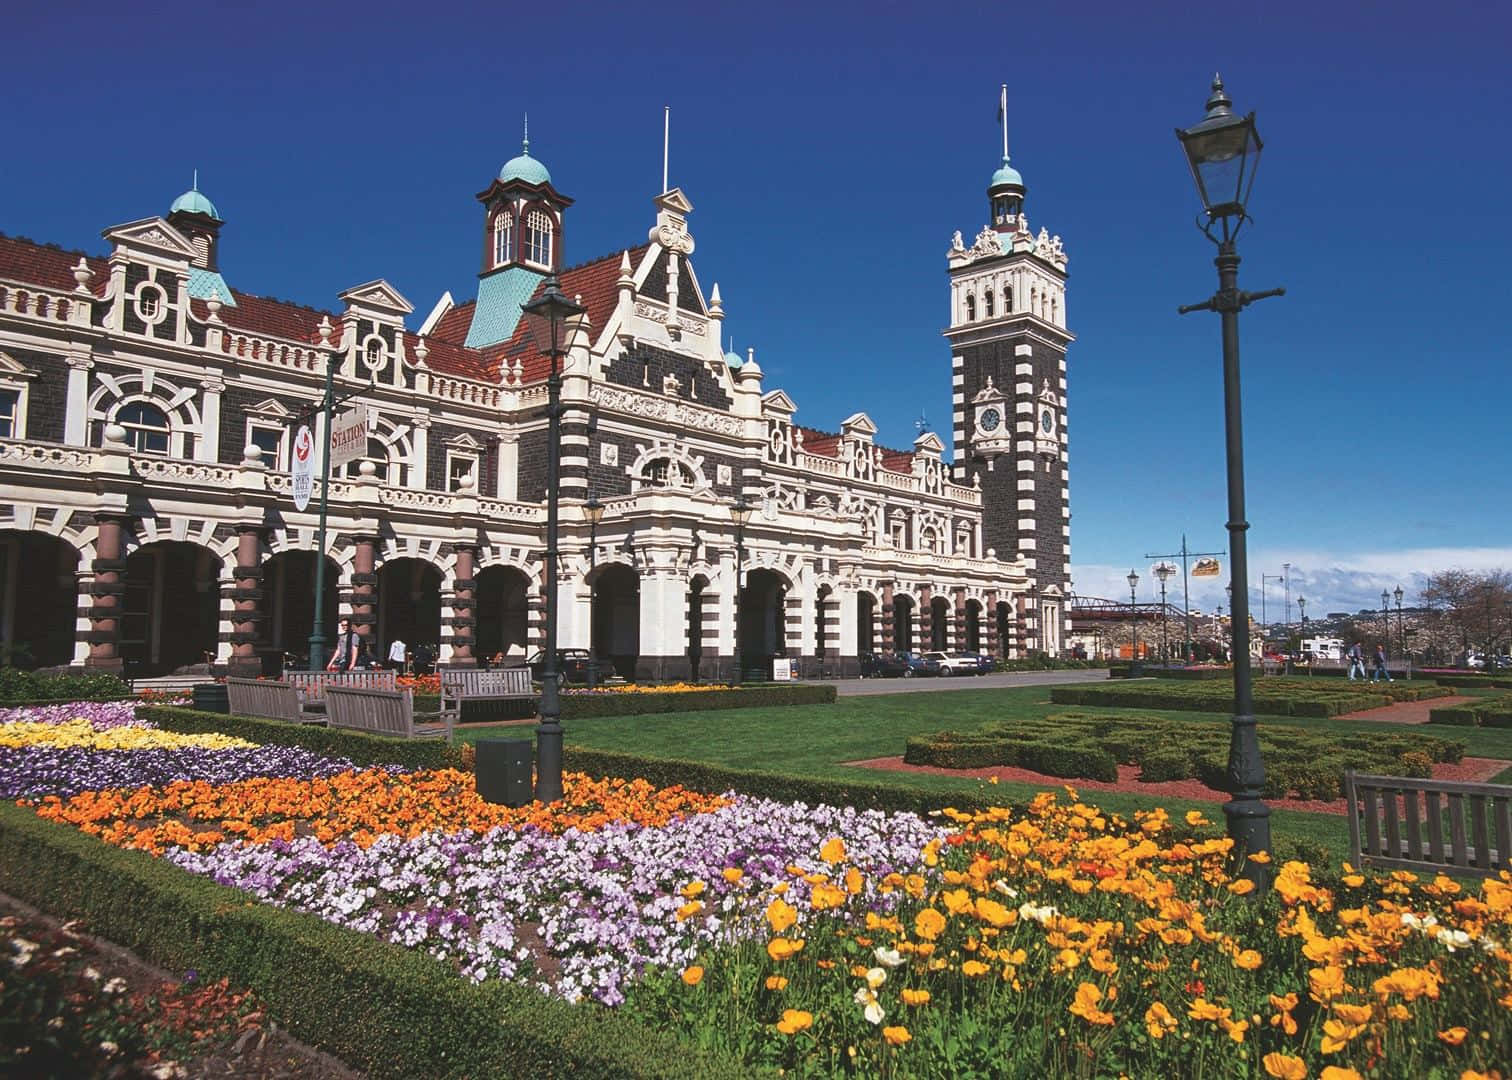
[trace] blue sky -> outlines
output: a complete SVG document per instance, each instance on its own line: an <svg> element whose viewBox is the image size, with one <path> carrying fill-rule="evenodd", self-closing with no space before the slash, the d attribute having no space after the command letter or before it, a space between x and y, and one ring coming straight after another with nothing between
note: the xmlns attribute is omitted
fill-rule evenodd
<svg viewBox="0 0 1512 1080"><path fill-rule="evenodd" d="M800 405L799 421L832 431L849 412L868 411L889 445L908 446L921 411L948 442L950 395L944 252L954 229L970 237L986 220L985 186L1001 151L995 115L999 83L1008 82L1012 159L1027 179L1029 220L1062 236L1070 256L1070 424L1076 590L1116 598L1131 565L1151 584L1145 552L1227 547L1218 317L1174 313L1213 291L1212 249L1192 226L1197 203L1172 130L1198 120L1213 70L1221 70L1238 109L1255 111L1267 146L1241 247L1243 286L1289 290L1246 311L1242 336L1252 582L1291 563L1292 595L1307 593L1310 613L1358 609L1440 567L1512 567L1512 473L1507 452L1509 177L1512 17L1503 3L1432 5L1234 5L1230 15L1172 5L871 4L424 6L378 3L307 8L195 5L31 7L7 16L5 169L0 170L0 230L98 252L102 227L163 212L194 170L225 218L221 269L237 288L326 307L354 283L384 276L413 301L418 321L445 289L462 299L474 291L481 214L472 197L518 149L521 113L530 112L533 150L570 197L566 253L574 263L643 241L660 185L662 106L672 106L671 180L691 197L700 281L721 284L729 332ZM1212 578L1192 593L1205 610L1223 598Z"/></svg>

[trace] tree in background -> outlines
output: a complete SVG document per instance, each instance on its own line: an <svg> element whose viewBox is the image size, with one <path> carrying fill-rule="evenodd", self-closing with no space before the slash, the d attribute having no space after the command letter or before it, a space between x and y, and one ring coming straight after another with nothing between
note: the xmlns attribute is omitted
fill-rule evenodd
<svg viewBox="0 0 1512 1080"><path fill-rule="evenodd" d="M1447 638L1458 644L1458 659L1462 660L1478 648L1485 656L1493 658L1504 654L1512 637L1512 573L1504 569L1479 572L1451 569L1432 574L1420 595L1420 603L1434 612L1430 633L1441 641Z"/></svg>

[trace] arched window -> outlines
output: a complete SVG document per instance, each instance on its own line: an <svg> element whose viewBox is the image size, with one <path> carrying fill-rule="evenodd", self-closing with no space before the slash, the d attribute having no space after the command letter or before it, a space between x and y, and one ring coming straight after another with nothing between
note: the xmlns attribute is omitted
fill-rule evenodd
<svg viewBox="0 0 1512 1080"><path fill-rule="evenodd" d="M347 464L342 471L347 478L354 479L361 476L361 466L363 461L372 461L375 468L373 475L380 481L392 485L403 486L406 482L406 467L402 459L391 455L391 447L380 439L369 436L366 445L366 452L363 457Z"/></svg>
<svg viewBox="0 0 1512 1080"><path fill-rule="evenodd" d="M994 295L992 290L988 289L984 295L984 317L988 319L993 318L995 314L994 301Z"/></svg>
<svg viewBox="0 0 1512 1080"><path fill-rule="evenodd" d="M1003 297L1003 308L1005 315L1013 313L1013 293L1011 287L1005 287Z"/></svg>
<svg viewBox="0 0 1512 1080"><path fill-rule="evenodd" d="M974 295L968 294L966 298L966 321L970 322L975 320L976 314L976 303Z"/></svg>
<svg viewBox="0 0 1512 1080"><path fill-rule="evenodd" d="M527 252L527 260L542 267L551 268L552 262L553 227L550 217L543 210L532 210L525 217Z"/></svg>
<svg viewBox="0 0 1512 1080"><path fill-rule="evenodd" d="M367 366L371 369L375 369L381 367L384 361L385 343L381 337L375 335L366 342L364 350L364 359Z"/></svg>
<svg viewBox="0 0 1512 1080"><path fill-rule="evenodd" d="M642 471L643 480L649 487L692 487L694 482L693 474L685 465L671 458L658 458L647 462Z"/></svg>
<svg viewBox="0 0 1512 1080"><path fill-rule="evenodd" d="M156 406L145 402L132 402L122 406L114 420L127 430L126 441L133 449L141 453L168 454L170 427L166 414Z"/></svg>
<svg viewBox="0 0 1512 1080"><path fill-rule="evenodd" d="M514 221L512 213L506 210L496 217L494 223L494 265L501 265L513 259L514 243Z"/></svg>

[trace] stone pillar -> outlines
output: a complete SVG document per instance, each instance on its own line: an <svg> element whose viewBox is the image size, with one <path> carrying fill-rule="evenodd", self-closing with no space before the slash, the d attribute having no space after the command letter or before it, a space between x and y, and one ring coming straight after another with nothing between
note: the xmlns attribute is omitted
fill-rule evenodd
<svg viewBox="0 0 1512 1080"><path fill-rule="evenodd" d="M96 556L92 564L94 579L90 586L92 603L89 609L90 628L88 635L90 649L86 667L117 673L121 672L123 665L118 649L123 612L125 585L124 539L131 524L131 518L117 515L97 515Z"/></svg>
<svg viewBox="0 0 1512 1080"><path fill-rule="evenodd" d="M896 651L895 646L894 606L893 602L894 586L893 582L884 582L881 588L881 601L879 609L880 628L879 626L880 651L890 653Z"/></svg>
<svg viewBox="0 0 1512 1080"><path fill-rule="evenodd" d="M918 652L925 652L934 650L933 637L934 624L932 602L932 592L930 586L921 585L918 590L917 619L918 633L915 648Z"/></svg>
<svg viewBox="0 0 1512 1080"><path fill-rule="evenodd" d="M476 652L476 620L475 605L478 546L470 544L456 546L451 606L453 613L450 621L452 628L450 666L462 668L476 667L478 663Z"/></svg>
<svg viewBox="0 0 1512 1080"><path fill-rule="evenodd" d="M982 635L984 650L988 656L998 657L1002 655L998 634L998 595L996 591L989 591L985 598L985 609L983 618Z"/></svg>
<svg viewBox="0 0 1512 1080"><path fill-rule="evenodd" d="M377 590L376 560L379 537L372 535L360 535L355 538L355 547L351 580L351 610L350 617L353 630L363 636L376 655Z"/></svg>
<svg viewBox="0 0 1512 1080"><path fill-rule="evenodd" d="M954 621L951 647L957 651L967 651L967 623L966 596L964 588L957 588L953 590L954 610Z"/></svg>
<svg viewBox="0 0 1512 1080"><path fill-rule="evenodd" d="M261 661L256 652L256 644L259 639L258 625L264 618L260 603L264 595L262 584L262 546L265 529L262 525L245 524L236 526L237 535L236 564L231 573L236 582L230 592L233 606L230 633L226 636L231 646L228 673L238 677L257 677L262 671Z"/></svg>

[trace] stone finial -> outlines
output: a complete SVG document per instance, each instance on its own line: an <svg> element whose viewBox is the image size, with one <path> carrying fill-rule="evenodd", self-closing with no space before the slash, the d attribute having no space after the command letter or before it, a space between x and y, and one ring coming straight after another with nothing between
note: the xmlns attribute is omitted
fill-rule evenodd
<svg viewBox="0 0 1512 1080"><path fill-rule="evenodd" d="M219 314L223 304L219 296L218 289L212 288L211 295L207 298L206 303L208 310L208 316L207 321L211 323L217 323L221 322Z"/></svg>
<svg viewBox="0 0 1512 1080"><path fill-rule="evenodd" d="M722 318L724 314L722 304L722 299L719 285L716 281L713 285L709 300L709 315L713 318Z"/></svg>
<svg viewBox="0 0 1512 1080"><path fill-rule="evenodd" d="M106 447L118 450L129 449L126 429L118 423L108 423L103 430L103 442Z"/></svg>
<svg viewBox="0 0 1512 1080"><path fill-rule="evenodd" d="M256 444L250 442L243 448L243 458L241 464L243 468L266 468L262 448Z"/></svg>
<svg viewBox="0 0 1512 1080"><path fill-rule="evenodd" d="M475 472L470 470L464 476L460 478L458 486L458 494L467 495L475 495L477 492L477 486L475 476Z"/></svg>
<svg viewBox="0 0 1512 1080"><path fill-rule="evenodd" d="M333 329L328 317L323 315L320 323L318 327L319 341L320 345L325 348L332 347L331 336Z"/></svg>
<svg viewBox="0 0 1512 1080"><path fill-rule="evenodd" d="M632 266L630 260L628 249L623 252L619 268L619 275L617 284L621 286L629 286L633 288L634 283Z"/></svg>
<svg viewBox="0 0 1512 1080"><path fill-rule="evenodd" d="M377 469L376 463L369 459L363 459L358 466L358 472L361 477L365 479L370 479L376 477Z"/></svg>
<svg viewBox="0 0 1512 1080"><path fill-rule="evenodd" d="M88 284L94 275L93 270L88 266L86 258L81 256L78 262L72 269L72 273L76 282L75 291L83 293L89 292Z"/></svg>
<svg viewBox="0 0 1512 1080"><path fill-rule="evenodd" d="M414 354L416 358L416 366L420 368L426 368L426 358L429 352L425 337L419 337L414 350Z"/></svg>

